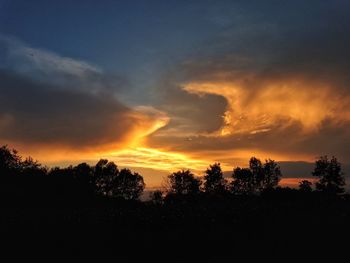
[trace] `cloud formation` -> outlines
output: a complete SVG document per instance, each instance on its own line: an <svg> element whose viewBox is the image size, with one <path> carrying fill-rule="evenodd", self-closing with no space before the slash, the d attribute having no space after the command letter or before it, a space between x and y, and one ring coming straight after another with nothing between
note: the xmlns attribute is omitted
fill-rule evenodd
<svg viewBox="0 0 350 263"><path fill-rule="evenodd" d="M349 2L342 0L324 2L316 1L252 1L189 2L190 8L184 8L190 17L184 20L178 11L170 10L175 15L172 27L161 15L151 27L146 23L139 28L145 28L142 40L149 38L151 42L136 40L128 31L119 52L129 54L115 63L122 69L126 60L133 60L126 71L132 77L133 92L126 77L105 73L102 68L87 62L61 56L47 50L32 48L20 41L0 36L0 90L0 140L38 148L83 149L97 154L100 150L123 163L152 168L162 166L167 169L176 168L183 164L201 169L207 162L220 161L226 170L238 165L246 165L248 158L254 155L262 159L270 157L279 161L310 161L322 154L335 155L343 162L350 162L350 38ZM124 95L130 98L134 103L147 100L148 106L128 106L123 99ZM102 47L105 58L114 50L107 48L111 43ZM143 50L149 48L158 51L144 57ZM151 63L145 62L145 57L159 65L152 68ZM138 52L130 51L128 47L136 45ZM136 65L140 70L134 70L130 65ZM94 159L106 156L95 154Z"/></svg>
<svg viewBox="0 0 350 263"><path fill-rule="evenodd" d="M188 111L185 122L194 124L193 130L188 129L186 134L182 134L181 124L172 127L172 133L177 135L165 137L167 127L151 136L149 143L158 147L163 146L201 158L211 157L216 160L232 164L239 164L253 155L263 158L271 157L278 160L309 161L322 154L336 155L344 162L350 162L350 87L350 51L348 47L350 43L350 19L344 10L350 5L344 1L335 1L335 3L320 5L313 3L298 2L295 7L288 4L277 4L272 8L257 4L251 5L240 3L215 36L200 47L196 47L196 51L167 75L167 86L160 84L166 99L170 93L172 98L167 100L169 109L182 101L181 107ZM206 102L205 110L195 116L191 115L191 104L195 103ZM206 122L206 129L196 130L197 122ZM214 97L220 98L216 100L207 100ZM175 89L183 91L175 93Z"/></svg>
<svg viewBox="0 0 350 263"><path fill-rule="evenodd" d="M26 149L30 148L49 149L54 152L62 148L73 152L113 150L136 143L144 137L166 124L168 119L164 113L156 110L150 106L146 107L131 108L118 101L118 92L123 81L118 81L117 77L112 77L105 74L99 69L86 63L69 58L65 58L53 53L25 46L21 43L2 39L1 44L8 64L6 69L0 69L0 141L15 145L26 145Z"/></svg>
<svg viewBox="0 0 350 263"><path fill-rule="evenodd" d="M325 121L330 121L335 125L350 121L350 94L335 93L331 83L318 82L317 80L305 80L300 77L296 79L278 78L265 79L258 76L246 76L242 75L231 81L224 82L190 83L184 85L183 89L190 93L201 95L206 93L220 95L224 97L229 103L224 115L224 122L219 132L219 135L226 135L246 133L253 134L270 131L272 129L284 129L295 124L300 124L301 129L306 133L317 132Z"/></svg>

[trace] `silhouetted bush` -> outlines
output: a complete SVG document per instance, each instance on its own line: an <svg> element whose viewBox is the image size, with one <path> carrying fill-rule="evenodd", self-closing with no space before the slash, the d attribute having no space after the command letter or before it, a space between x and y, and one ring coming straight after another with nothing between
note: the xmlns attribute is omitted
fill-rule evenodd
<svg viewBox="0 0 350 263"><path fill-rule="evenodd" d="M304 193L311 193L312 191L312 182L311 182L307 180L302 180L299 184L299 191L303 192Z"/></svg>
<svg viewBox="0 0 350 263"><path fill-rule="evenodd" d="M152 202L157 205L159 205L163 204L164 200L163 193L161 190L155 190L157 191L152 191L150 194L150 198L151 202Z"/></svg>

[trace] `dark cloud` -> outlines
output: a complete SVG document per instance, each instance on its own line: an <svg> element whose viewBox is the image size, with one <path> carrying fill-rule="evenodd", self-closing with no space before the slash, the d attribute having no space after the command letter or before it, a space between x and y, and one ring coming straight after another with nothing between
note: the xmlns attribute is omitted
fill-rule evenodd
<svg viewBox="0 0 350 263"><path fill-rule="evenodd" d="M62 148L81 152L87 149L92 150L114 150L127 145L145 136L165 124L167 120L165 115L151 107L146 106L135 108L128 107L122 100L122 94L128 85L126 79L122 77L105 73L98 67L83 61L61 56L55 53L45 50L31 47L18 40L0 35L0 59L4 60L0 68L0 141L22 146L26 149L33 148L41 149L45 147L49 149L56 148L52 153L57 152Z"/></svg>
<svg viewBox="0 0 350 263"><path fill-rule="evenodd" d="M197 95L189 94L177 86L170 83L168 85L173 85L172 88L168 88L161 102L156 106L168 113L170 121L166 128L166 133L169 134L174 127L178 136L187 133L210 133L220 128L222 122L223 114L227 105L226 101L223 97L216 95L208 94L198 97Z"/></svg>
<svg viewBox="0 0 350 263"><path fill-rule="evenodd" d="M129 132L139 125L138 120L130 109L116 100L107 93L90 94L72 90L73 91L53 87L47 84L24 77L12 72L1 71L0 74L0 113L0 140L13 141L26 144L55 144L81 148L88 147L93 147L121 142L127 138Z"/></svg>

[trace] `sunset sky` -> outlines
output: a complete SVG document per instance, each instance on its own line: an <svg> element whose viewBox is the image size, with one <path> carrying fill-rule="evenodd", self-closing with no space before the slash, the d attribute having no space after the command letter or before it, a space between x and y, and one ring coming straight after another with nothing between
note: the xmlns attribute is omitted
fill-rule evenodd
<svg viewBox="0 0 350 263"><path fill-rule="evenodd" d="M292 184L304 177L309 177L316 157L323 155L335 155L344 166L345 172L350 170L350 0L257 1L170 1L154 1L30 0L0 0L0 143L18 149L23 156L31 155L47 166L75 164L84 161L94 164L102 157L117 163L121 167L129 167L143 174L148 187L159 186L164 175L181 168L190 168L198 175L211 163L219 161L228 173L234 166L246 166L250 157L271 158L279 162L286 178L284 183Z"/></svg>

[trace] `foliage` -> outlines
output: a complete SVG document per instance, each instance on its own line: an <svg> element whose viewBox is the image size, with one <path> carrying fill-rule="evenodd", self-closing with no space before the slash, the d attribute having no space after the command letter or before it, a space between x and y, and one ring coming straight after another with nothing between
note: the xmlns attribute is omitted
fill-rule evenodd
<svg viewBox="0 0 350 263"><path fill-rule="evenodd" d="M180 170L180 171L172 173L173 174L169 175L167 179L168 179L167 183L168 193L172 194L185 195L190 195L197 194L200 192L201 180L195 177L190 171L191 170Z"/></svg>
<svg viewBox="0 0 350 263"><path fill-rule="evenodd" d="M312 192L312 182L311 182L307 180L302 180L299 184L299 189L301 192L308 193Z"/></svg>
<svg viewBox="0 0 350 263"><path fill-rule="evenodd" d="M334 194L343 193L344 191L345 180L341 169L341 165L338 161L334 156L330 159L326 156L321 156L315 163L315 167L312 175L319 178L319 182L316 183L316 189L319 191L330 194Z"/></svg>
<svg viewBox="0 0 350 263"><path fill-rule="evenodd" d="M21 164L21 157L19 156L17 151L13 149L12 150L8 148L9 147L5 145L0 148L0 174L3 176L12 175L16 173L20 168Z"/></svg>
<svg viewBox="0 0 350 263"><path fill-rule="evenodd" d="M215 163L209 167L206 171L204 177L204 191L208 193L221 193L225 191L227 182L226 181L223 177L223 173L221 168L220 163Z"/></svg>
<svg viewBox="0 0 350 263"><path fill-rule="evenodd" d="M150 193L150 198L151 202L153 202L155 204L159 205L163 204L164 200L163 196L163 192L160 190L156 190Z"/></svg>
<svg viewBox="0 0 350 263"><path fill-rule="evenodd" d="M0 149L0 172L3 182L0 190L4 193L10 192L18 196L54 197L61 200L90 200L96 196L118 198L128 200L138 200L146 187L142 176L128 169L119 170L116 164L105 159L101 159L94 167L84 163L64 168L55 167L50 169L29 157L23 160L16 150L12 150L3 145ZM268 159L263 163L253 156L249 162L249 168L238 167L234 169L230 186L233 194L246 195L264 194L264 196L286 196L297 195L297 193L312 193L312 183L306 180L300 181L299 190L277 187L282 175L279 165L274 160ZM163 204L174 197L178 200L189 200L196 195L196 197L207 196L207 198L230 198L220 193L228 193L228 183L224 178L220 163L213 163L205 172L202 189L202 180L194 175L190 170L180 170L169 175L166 179L167 192L157 191L153 192L150 197L153 204ZM330 158L323 156L315 162L315 168L312 174L320 179L316 184L316 191L331 194L338 194L344 191L345 180L341 169L341 165L335 157ZM210 195L198 195L203 190Z"/></svg>
<svg viewBox="0 0 350 263"><path fill-rule="evenodd" d="M103 195L106 196L121 198L128 200L134 200L139 198L144 189L145 185L144 181L142 176L137 173L132 173L129 169L125 169L119 170L117 166L114 162L108 162L108 160L102 159L95 165L95 180L98 192Z"/></svg>
<svg viewBox="0 0 350 263"><path fill-rule="evenodd" d="M139 198L145 187L145 184L142 176L137 173L133 173L128 169L122 169L119 173L115 178L115 180L113 183L112 194L113 196L122 198L128 200L135 200Z"/></svg>
<svg viewBox="0 0 350 263"><path fill-rule="evenodd" d="M250 194L254 192L255 191L255 187L254 176L252 172L249 168L242 168L238 167L234 170L233 175L232 190L234 193L241 194Z"/></svg>
<svg viewBox="0 0 350 263"><path fill-rule="evenodd" d="M254 157L252 157L249 162L249 168L243 168L237 167L233 172L233 181L231 185L233 193L242 194L253 194L269 190L275 188L278 184L282 175L279 165L275 161L270 159L266 160L263 165L260 160Z"/></svg>

